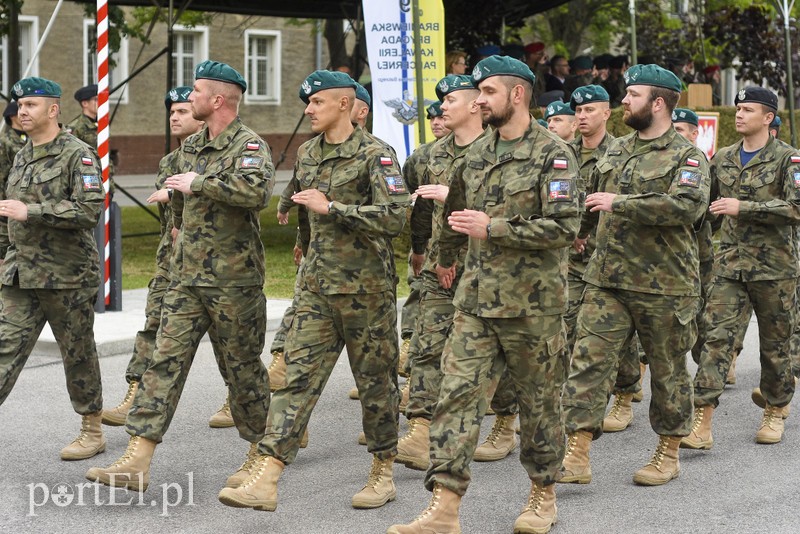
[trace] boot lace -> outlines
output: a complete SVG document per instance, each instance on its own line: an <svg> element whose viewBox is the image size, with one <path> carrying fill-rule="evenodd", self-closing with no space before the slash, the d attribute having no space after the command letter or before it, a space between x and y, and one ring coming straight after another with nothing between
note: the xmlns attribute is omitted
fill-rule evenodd
<svg viewBox="0 0 800 534"><path fill-rule="evenodd" d="M83 446L83 440L88 437L89 425L89 416L82 416L82 420L81 429L78 436L74 439L72 443L77 443Z"/></svg>
<svg viewBox="0 0 800 534"><path fill-rule="evenodd" d="M545 496L544 487L534 484L532 487L531 492L529 496L528 501L522 513L528 512L532 512L537 513L543 501Z"/></svg>
<svg viewBox="0 0 800 534"><path fill-rule="evenodd" d="M500 416L496 418L496 420L490 432L485 441L494 445L499 438L502 432L508 425L508 418Z"/></svg>
<svg viewBox="0 0 800 534"><path fill-rule="evenodd" d="M422 520L431 514L438 506L441 498L442 488L440 485L435 485L432 494L432 496L427 508L414 520L418 521Z"/></svg>
<svg viewBox="0 0 800 534"><path fill-rule="evenodd" d="M622 395L615 395L615 400L609 413L607 417L614 418L618 418L621 410L623 406L623 400Z"/></svg>
<svg viewBox="0 0 800 534"><path fill-rule="evenodd" d="M122 401L114 410L120 410L126 407L128 403L132 401L136 391L138 384L136 381L132 381L129 385L128 389L125 396Z"/></svg>
<svg viewBox="0 0 800 534"><path fill-rule="evenodd" d="M704 407L700 407L695 409L694 418L692 426L691 431L696 433L700 427L703 420L704 412Z"/></svg>
<svg viewBox="0 0 800 534"><path fill-rule="evenodd" d="M140 436L132 436L129 442L128 446L122 456L109 467L109 469L126 464L133 456L136 450L138 444L140 440Z"/></svg>
<svg viewBox="0 0 800 534"><path fill-rule="evenodd" d="M657 468L660 468L662 462L667 449L669 444L668 438L660 437L659 443L653 456L648 465L651 465Z"/></svg>
<svg viewBox="0 0 800 534"><path fill-rule="evenodd" d="M263 456L257 456L253 459L254 465L255 463L254 469L250 471L250 475L240 487L247 487L251 486L257 482L263 474L269 462L270 457L265 455Z"/></svg>
<svg viewBox="0 0 800 534"><path fill-rule="evenodd" d="M282 352L278 351L272 352L272 354L273 358L268 368L268 371L270 371L277 367L279 365L279 361L282 356Z"/></svg>
<svg viewBox="0 0 800 534"><path fill-rule="evenodd" d="M231 412L230 408L229 399L226 399L225 403L220 408L217 413L221 413L228 417L231 417Z"/></svg>
<svg viewBox="0 0 800 534"><path fill-rule="evenodd" d="M767 426L772 428L772 423L779 418L783 419L782 418L782 412L783 408L779 408L771 405L767 405L763 415L762 426Z"/></svg>
<svg viewBox="0 0 800 534"><path fill-rule="evenodd" d="M246 459L239 469L241 471L246 471L250 472L255 464L259 457L258 450L258 443L253 443L250 447L247 454Z"/></svg>
<svg viewBox="0 0 800 534"><path fill-rule="evenodd" d="M574 450L577 444L578 437L576 432L572 434L570 434L568 438L567 449L565 453L565 457L570 456L574 453Z"/></svg>
<svg viewBox="0 0 800 534"><path fill-rule="evenodd" d="M386 465L385 461L374 458L369 474L367 484L364 486L374 488L379 484L383 476Z"/></svg>
<svg viewBox="0 0 800 534"><path fill-rule="evenodd" d="M408 424L409 428L408 432L405 436L401 437L399 441L404 441L412 439L418 425L418 421L415 419L411 419Z"/></svg>

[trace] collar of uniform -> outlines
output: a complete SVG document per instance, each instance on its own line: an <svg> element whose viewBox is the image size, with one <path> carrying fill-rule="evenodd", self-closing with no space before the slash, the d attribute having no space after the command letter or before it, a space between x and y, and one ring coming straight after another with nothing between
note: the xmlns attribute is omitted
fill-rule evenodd
<svg viewBox="0 0 800 534"><path fill-rule="evenodd" d="M208 127L206 124L194 139L193 145L199 149L212 148L216 150L222 150L226 148L239 130L242 128L242 121L238 115L221 133L212 140L208 140Z"/></svg>
<svg viewBox="0 0 800 534"><path fill-rule="evenodd" d="M356 126L351 134L346 140L339 144L333 152L329 154L325 160L336 158L351 158L356 155L364 137L364 131L360 126ZM324 132L315 138L309 148L308 154L318 163L324 162L322 154L322 146L324 139Z"/></svg>
<svg viewBox="0 0 800 534"><path fill-rule="evenodd" d="M64 145L67 139L67 132L63 130L60 130L56 137L51 142L44 144L45 152L38 158L33 158L34 150L32 143L24 145L22 150L26 150L25 158L29 161L33 161L36 159L41 159L42 157L55 156L60 154L63 150Z"/></svg>
<svg viewBox="0 0 800 534"><path fill-rule="evenodd" d="M743 146L743 139L739 140L734 146L734 150L729 151L727 154L727 159L737 166L745 167L770 162L775 158L775 149L776 141L774 137L770 136L765 146L750 160L746 166L742 166L739 157L739 153Z"/></svg>
<svg viewBox="0 0 800 534"><path fill-rule="evenodd" d="M666 132L659 137L652 140L645 148L645 153L654 150L662 150L668 147L672 143L674 142L678 135L674 128L669 128ZM628 139L628 142L623 145L624 150L629 154L633 154L636 140L639 132L633 131Z"/></svg>
<svg viewBox="0 0 800 534"><path fill-rule="evenodd" d="M530 122L528 127L520 139L517 147L511 153L513 159L530 159L536 139L540 134L538 129L533 126L537 124L536 119L530 114ZM491 134L486 137L489 143L490 150L483 150L483 158L488 162L492 164L498 163L496 153L494 149L499 138L499 132L495 129Z"/></svg>
<svg viewBox="0 0 800 534"><path fill-rule="evenodd" d="M444 137L433 142L432 148L430 156L431 159L439 157L447 157L451 159L455 158L455 134L451 131Z"/></svg>

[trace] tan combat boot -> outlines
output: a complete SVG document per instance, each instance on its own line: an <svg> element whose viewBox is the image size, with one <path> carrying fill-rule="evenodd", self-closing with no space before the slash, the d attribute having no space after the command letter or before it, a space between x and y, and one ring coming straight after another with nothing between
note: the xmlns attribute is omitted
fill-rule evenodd
<svg viewBox="0 0 800 534"><path fill-rule="evenodd" d="M226 480L225 488L235 488L239 486L249 477L252 472L252 469L260 456L258 449L258 442L254 443L251 443L244 462L237 471Z"/></svg>
<svg viewBox="0 0 800 534"><path fill-rule="evenodd" d="M503 459L511 453L517 446L515 427L514 423L516 419L517 414L503 416L497 416L491 431L484 442L475 450L473 459L476 461L495 461Z"/></svg>
<svg viewBox="0 0 800 534"><path fill-rule="evenodd" d="M277 486L278 480L284 468L284 463L270 456L260 455L251 471L250 475L242 484L235 488L223 488L218 496L219 501L228 506L240 508L251 508L262 511L274 511L277 507Z"/></svg>
<svg viewBox="0 0 800 534"><path fill-rule="evenodd" d="M235 424L231 414L229 396L224 403L215 414L213 414L209 420L209 427L214 428L226 428L233 427Z"/></svg>
<svg viewBox="0 0 800 534"><path fill-rule="evenodd" d="M640 370L639 387L639 391L633 394L632 401L637 403L642 401L644 396L643 389L643 383L645 374L647 370L647 365L640 362Z"/></svg>
<svg viewBox="0 0 800 534"><path fill-rule="evenodd" d="M359 392L357 388L358 387L352 387L348 393L348 397L353 400L358 400L359 398Z"/></svg>
<svg viewBox="0 0 800 534"><path fill-rule="evenodd" d="M680 446L682 448L709 450L713 445L712 428L712 422L714 406L703 406L701 407L696 407L694 411L694 417L692 427L690 434L682 439Z"/></svg>
<svg viewBox="0 0 800 534"><path fill-rule="evenodd" d="M131 381L125 396L120 404L111 410L103 410L102 415L102 423L111 426L121 426L125 424L128 412L132 405L135 395L138 390L139 381Z"/></svg>
<svg viewBox="0 0 800 534"><path fill-rule="evenodd" d="M393 525L388 529L386 534L461 534L459 519L459 509L461 501L461 496L439 484L435 484L431 500L427 508L411 523L404 525Z"/></svg>
<svg viewBox="0 0 800 534"><path fill-rule="evenodd" d="M358 444L361 445L366 446L367 444L366 436L364 431L360 431L358 435L357 440Z"/></svg>
<svg viewBox="0 0 800 534"><path fill-rule="evenodd" d="M735 370L738 354L735 354L732 360L726 378L726 382L725 380L726 385L732 385L736 384L736 375Z"/></svg>
<svg viewBox="0 0 800 534"><path fill-rule="evenodd" d="M546 534L557 521L557 510L556 503L555 484L543 486L533 481L527 504L522 511L521 515L517 518L514 524L514 534Z"/></svg>
<svg viewBox="0 0 800 534"><path fill-rule="evenodd" d="M271 353L273 358L268 368L268 373L270 385L270 390L273 392L286 387L286 371L287 367L284 357L284 353L281 351L275 351Z"/></svg>
<svg viewBox="0 0 800 534"><path fill-rule="evenodd" d="M410 339L404 339L402 342L399 353L398 366L398 375L401 377L408 378L409 374L406 369L408 358L410 346Z"/></svg>
<svg viewBox="0 0 800 534"><path fill-rule="evenodd" d="M752 390L751 396L751 400L758 406L763 409L766 407L767 403L761 392L760 388L757 387ZM788 404L782 408L781 414L783 419L787 419L790 414L790 404Z"/></svg>
<svg viewBox="0 0 800 534"><path fill-rule="evenodd" d="M602 428L604 432L617 432L625 430L631 424L633 417L632 408L631 404L633 399L634 394L630 393L617 393L611 409L608 414L604 419Z"/></svg>
<svg viewBox="0 0 800 534"><path fill-rule="evenodd" d="M592 441L592 433L585 431L578 431L568 435L567 449L562 464L562 469L558 481L562 483L574 483L585 484L590 483L592 478L589 454Z"/></svg>
<svg viewBox="0 0 800 534"><path fill-rule="evenodd" d="M353 507L359 509L368 509L377 508L382 506L396 498L396 489L392 478L393 470L394 457L388 459L382 460L373 454L373 460L366 485L357 494L353 496L351 502Z"/></svg>
<svg viewBox="0 0 800 534"><path fill-rule="evenodd" d="M108 486L121 487L136 491L145 491L149 484L149 471L152 458L157 442L138 436L132 436L125 452L118 460L106 468L95 467L88 470L85 476L88 480L101 483Z"/></svg>
<svg viewBox="0 0 800 534"><path fill-rule="evenodd" d="M407 380L405 384L401 389L400 394L400 399L398 409L400 414L404 416L410 397L410 384Z"/></svg>
<svg viewBox="0 0 800 534"><path fill-rule="evenodd" d="M309 440L309 435L308 428L307 426L302 437L301 438L299 445L300 448L305 448L308 446Z"/></svg>
<svg viewBox="0 0 800 534"><path fill-rule="evenodd" d="M407 434L399 439L397 447L398 453L396 461L403 464L407 467L417 470L426 470L429 464L429 433L430 421L423 418L412 418L409 422L409 429Z"/></svg>
<svg viewBox="0 0 800 534"><path fill-rule="evenodd" d="M762 444L772 444L779 443L782 439L784 428L784 419L782 415L783 409L767 404L765 408L761 425L756 435L756 442Z"/></svg>
<svg viewBox="0 0 800 534"><path fill-rule="evenodd" d="M101 426L102 412L95 412L97 413L82 416L82 423L79 435L66 447L62 449L60 455L62 460L81 460L89 458L105 451L106 447L106 440L103 434Z"/></svg>
<svg viewBox="0 0 800 534"><path fill-rule="evenodd" d="M652 458L646 466L634 473L633 480L636 484L651 486L662 485L678 477L680 469L679 456L679 448L682 438L678 436L659 436L659 442Z"/></svg>

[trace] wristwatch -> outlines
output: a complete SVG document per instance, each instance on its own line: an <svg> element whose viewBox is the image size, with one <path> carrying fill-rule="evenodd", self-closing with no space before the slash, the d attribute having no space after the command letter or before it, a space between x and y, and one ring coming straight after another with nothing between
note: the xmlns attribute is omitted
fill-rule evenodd
<svg viewBox="0 0 800 534"><path fill-rule="evenodd" d="M167 188L168 198L170 200L172 200L173 196L173 192L174 192L172 188Z"/></svg>
<svg viewBox="0 0 800 534"><path fill-rule="evenodd" d="M491 237L491 223L489 223L488 225L487 223L486 229L487 235L487 239Z"/></svg>

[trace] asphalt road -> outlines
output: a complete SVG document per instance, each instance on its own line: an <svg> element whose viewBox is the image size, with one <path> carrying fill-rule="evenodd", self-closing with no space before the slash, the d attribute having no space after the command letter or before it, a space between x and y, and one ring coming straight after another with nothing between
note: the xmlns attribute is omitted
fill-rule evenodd
<svg viewBox="0 0 800 534"><path fill-rule="evenodd" d="M109 450L93 459L76 462L60 462L58 453L77 433L80 421L70 408L60 364L24 368L13 392L0 409L0 532L190 532L194 533L243 532L309 534L382 533L391 523L411 521L426 505L430 495L422 488L422 473L396 466L397 500L378 510L352 510L349 499L365 482L371 458L355 441L360 427L359 404L346 398L353 381L344 356L340 359L310 422L311 445L299 453L296 463L286 469L280 481L278 510L273 513L229 508L217 502L217 493L244 458L247 447L233 429L211 430L206 421L226 396L208 343L200 348L174 420L153 461L150 488L142 496L83 483L88 467L111 464L124 451L128 436L121 428L106 428ZM627 432L606 435L594 443L591 454L594 478L590 485L558 485L559 522L553 533L697 533L750 532L790 533L800 531L796 504L800 466L796 414L788 419L784 443L758 446L753 439L762 413L749 401L750 389L759 381L754 321L738 366L738 383L725 392L715 418L713 450L705 452L681 451L681 477L662 487L640 487L632 484L632 473L647 462L657 441L647 422L648 386L644 402L634 406L634 424ZM473 482L462 504L461 521L465 534L509 533L527 497L530 485L515 453L501 462L473 465ZM101 358L106 403L111 407L121 399L125 389L123 375L128 355ZM486 418L483 434L488 433L492 418Z"/></svg>

